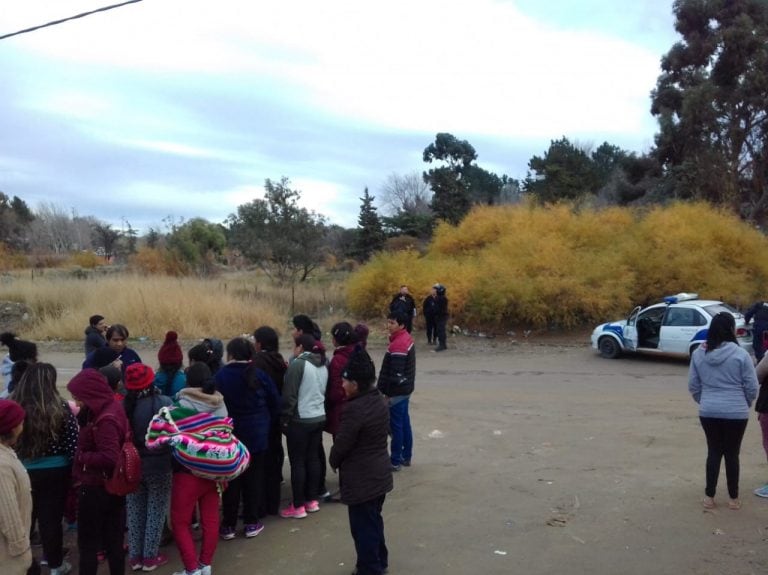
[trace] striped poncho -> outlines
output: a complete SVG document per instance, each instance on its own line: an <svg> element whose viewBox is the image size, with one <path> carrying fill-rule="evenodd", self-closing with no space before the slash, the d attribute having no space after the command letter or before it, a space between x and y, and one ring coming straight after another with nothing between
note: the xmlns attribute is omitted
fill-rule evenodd
<svg viewBox="0 0 768 575"><path fill-rule="evenodd" d="M233 427L232 419L228 417L221 417L187 408L178 406L172 408L164 407L152 418L146 436L146 446L151 449L167 445L171 447L174 459L196 476L216 481L230 481L246 470L250 461L250 454L241 441L232 433Z"/></svg>

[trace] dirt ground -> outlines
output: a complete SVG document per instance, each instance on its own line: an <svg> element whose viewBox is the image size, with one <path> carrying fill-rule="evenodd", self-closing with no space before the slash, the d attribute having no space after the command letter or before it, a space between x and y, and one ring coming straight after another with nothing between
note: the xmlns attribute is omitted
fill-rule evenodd
<svg viewBox="0 0 768 575"><path fill-rule="evenodd" d="M435 354L420 342L417 354L417 383L410 405L415 445L413 466L395 475L395 488L384 505L385 527L390 554L390 573L423 575L592 573L609 574L747 574L767 572L768 501L752 496L752 489L768 481L768 470L756 419L750 420L742 449L741 483L744 506L739 512L727 509L724 471L715 510L704 512L701 506L704 480L705 439L698 421L696 406L687 393L687 363L679 360L634 358L603 360L589 348L587 337L578 341L541 340L518 343L451 337L448 352ZM215 574L348 574L355 565L345 506L332 503L302 521L268 517L265 531L255 539L220 542L214 564ZM72 376L82 358L81 353L43 351L41 359L56 364L64 381ZM167 575L181 567L173 545L164 549L172 557L170 564L156 570L157 575ZM378 366L384 349L377 346L372 353ZM336 487L336 476L329 476L329 488ZM70 533L68 546L77 545Z"/></svg>

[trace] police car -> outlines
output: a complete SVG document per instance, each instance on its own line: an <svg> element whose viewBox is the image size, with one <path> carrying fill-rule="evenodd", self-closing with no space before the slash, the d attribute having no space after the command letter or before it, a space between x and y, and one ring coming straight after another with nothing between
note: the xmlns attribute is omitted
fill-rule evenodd
<svg viewBox="0 0 768 575"><path fill-rule="evenodd" d="M665 297L662 302L643 308L639 305L630 313L627 319L603 324L596 327L591 336L592 347L599 351L600 355L606 358L615 358L625 352L631 352L686 356L690 356L697 347L706 341L709 324L716 313L727 312L733 314L736 324L736 334L738 343L750 352L752 343L752 334L741 313L721 301L698 299L698 294L688 293L680 293L676 295Z"/></svg>

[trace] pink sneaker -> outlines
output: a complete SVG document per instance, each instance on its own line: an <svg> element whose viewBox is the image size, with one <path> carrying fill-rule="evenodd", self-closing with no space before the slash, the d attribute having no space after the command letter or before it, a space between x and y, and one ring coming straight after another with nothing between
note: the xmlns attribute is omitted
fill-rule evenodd
<svg viewBox="0 0 768 575"><path fill-rule="evenodd" d="M303 518L307 517L307 513L305 507L301 506L297 508L292 505L280 511L280 516L284 518Z"/></svg>
<svg viewBox="0 0 768 575"><path fill-rule="evenodd" d="M138 571L142 570L143 566L143 562L141 558L131 558L129 561L130 569L133 571Z"/></svg>
<svg viewBox="0 0 768 575"><path fill-rule="evenodd" d="M154 570L158 567L164 565L168 563L168 559L165 555L159 554L154 558L145 558L143 561L143 572L149 572Z"/></svg>
<svg viewBox="0 0 768 575"><path fill-rule="evenodd" d="M305 503L305 506L306 512L311 513L317 512L320 510L319 503L317 500L310 500Z"/></svg>

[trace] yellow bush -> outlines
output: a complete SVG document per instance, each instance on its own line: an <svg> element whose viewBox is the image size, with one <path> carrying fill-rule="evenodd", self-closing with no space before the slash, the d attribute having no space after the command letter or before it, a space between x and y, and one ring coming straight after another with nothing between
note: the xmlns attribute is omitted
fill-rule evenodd
<svg viewBox="0 0 768 575"><path fill-rule="evenodd" d="M624 316L634 304L655 301L668 294L686 291L744 306L765 295L768 278L767 238L731 214L703 203L679 204L638 212L623 207L600 210L577 210L566 204L541 207L530 204L475 208L457 227L442 223L423 258L413 251L375 257L350 278L347 295L350 311L371 316L382 315L400 283L408 284L418 300L437 280L447 285L451 313L457 322L473 326L579 326Z"/></svg>
<svg viewBox="0 0 768 575"><path fill-rule="evenodd" d="M0 271L5 271L27 267L27 258L22 254L15 252L10 249L2 242L0 242Z"/></svg>
<svg viewBox="0 0 768 575"><path fill-rule="evenodd" d="M136 254L132 255L129 259L129 266L137 272L148 275L165 275L178 276L185 275L189 270L187 265L174 256L173 251L144 247L138 250Z"/></svg>
<svg viewBox="0 0 768 575"><path fill-rule="evenodd" d="M87 269L93 269L106 263L103 257L99 256L92 252L88 251L81 252L78 252L71 255L67 263L71 265Z"/></svg>

